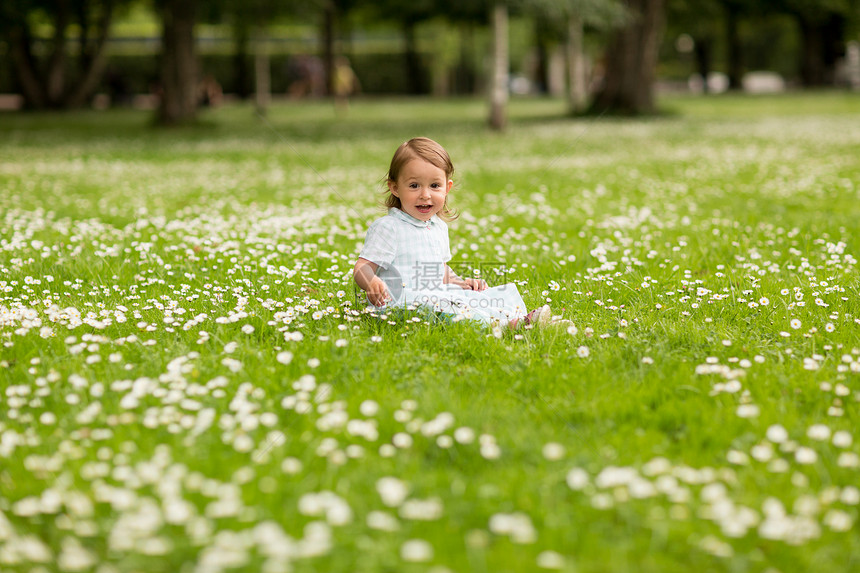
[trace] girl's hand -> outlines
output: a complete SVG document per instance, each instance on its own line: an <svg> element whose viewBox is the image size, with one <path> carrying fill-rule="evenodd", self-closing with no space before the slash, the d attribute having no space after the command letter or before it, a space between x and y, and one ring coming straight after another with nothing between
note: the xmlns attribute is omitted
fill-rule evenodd
<svg viewBox="0 0 860 573"><path fill-rule="evenodd" d="M463 281L465 284L464 289L468 290L479 291L485 291L488 287L487 283L482 279L467 278Z"/></svg>
<svg viewBox="0 0 860 573"><path fill-rule="evenodd" d="M367 290L367 296L370 303L376 306L383 306L392 299L383 280L376 275L371 281Z"/></svg>

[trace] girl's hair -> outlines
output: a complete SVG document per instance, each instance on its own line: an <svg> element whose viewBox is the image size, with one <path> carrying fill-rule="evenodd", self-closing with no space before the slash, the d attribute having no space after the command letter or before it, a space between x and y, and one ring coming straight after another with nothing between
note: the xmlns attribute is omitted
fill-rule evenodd
<svg viewBox="0 0 860 573"><path fill-rule="evenodd" d="M448 181L452 178L454 171L453 165L448 154L440 144L426 137L416 137L405 142L398 147L392 159L385 181L396 182L403 167L410 161L414 159L422 159L443 170ZM443 206L438 215L443 221L451 221L459 216L457 212L448 205L448 200L446 196ZM402 208L401 199L389 192L385 202L386 207Z"/></svg>

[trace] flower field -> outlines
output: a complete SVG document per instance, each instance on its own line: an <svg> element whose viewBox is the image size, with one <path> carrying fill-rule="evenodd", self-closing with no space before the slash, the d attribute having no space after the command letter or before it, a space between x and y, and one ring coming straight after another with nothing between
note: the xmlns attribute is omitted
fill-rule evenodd
<svg viewBox="0 0 860 573"><path fill-rule="evenodd" d="M666 101L673 113L649 120L563 119L560 101L513 101L511 127L503 136L485 131L482 102L356 102L342 119L325 103L281 104L261 121L244 105L211 110L198 127L156 132L140 112L0 116L0 572L431 572L856 571L860 566L860 253L860 99L841 93L758 98L726 97ZM350 276L369 223L382 215L383 177L395 147L416 134L434 138L448 149L456 169L450 202L461 214L450 226L452 268L496 285L515 281L529 306L547 305L574 325L502 333L420 312L369 314Z"/></svg>

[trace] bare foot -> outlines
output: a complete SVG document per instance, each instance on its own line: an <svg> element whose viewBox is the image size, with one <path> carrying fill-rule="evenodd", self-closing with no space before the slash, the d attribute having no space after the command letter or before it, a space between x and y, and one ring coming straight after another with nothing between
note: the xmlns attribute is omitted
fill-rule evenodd
<svg viewBox="0 0 860 573"><path fill-rule="evenodd" d="M510 321L509 328L513 330L521 326L532 324L541 325L549 324L552 319L551 311L549 305L545 305L530 312L524 317Z"/></svg>

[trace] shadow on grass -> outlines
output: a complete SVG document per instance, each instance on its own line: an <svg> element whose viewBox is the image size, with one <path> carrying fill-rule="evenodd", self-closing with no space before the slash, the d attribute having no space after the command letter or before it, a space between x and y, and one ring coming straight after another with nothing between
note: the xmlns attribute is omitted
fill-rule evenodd
<svg viewBox="0 0 860 573"><path fill-rule="evenodd" d="M486 105L482 99L457 99L404 98L356 100L344 113L338 113L329 101L281 102L271 106L265 116L259 116L251 104L240 103L219 108L202 110L194 123L169 127L156 127L152 111L124 109L100 111L4 113L0 133L8 140L25 143L31 139L43 143L45 138L56 138L57 142L98 140L104 138L124 140L146 139L154 142L178 140L190 142L221 138L273 141L284 137L292 141L317 142L337 140L352 142L373 139L408 138L420 134L475 134L498 135L488 128ZM562 100L534 99L512 100L509 109L509 128L514 129L517 125L575 121L567 116Z"/></svg>
<svg viewBox="0 0 860 573"><path fill-rule="evenodd" d="M551 126L576 126L596 122L611 124L673 120L683 117L700 118L739 118L806 113L853 115L860 112L860 99L841 92L809 93L804 92L769 96L726 94L715 96L676 96L661 98L657 113L649 115L618 115L597 111L571 114L564 99L532 97L511 99L508 110L508 130L494 133L488 126L486 101L474 98L434 99L430 98L390 98L356 99L345 112L338 113L330 100L280 101L270 107L265 117L258 116L251 103L237 103L218 108L200 110L198 120L192 124L167 128L155 126L153 111L124 109L101 111L3 113L0 117L0 135L6 143L16 145L45 144L47 139L58 144L71 143L140 141L159 146L171 142L196 142L225 139L264 142L286 141L308 143L339 141L350 143L377 140L403 140L419 135L442 139L462 135L498 138L508 137L520 127Z"/></svg>

